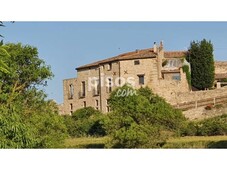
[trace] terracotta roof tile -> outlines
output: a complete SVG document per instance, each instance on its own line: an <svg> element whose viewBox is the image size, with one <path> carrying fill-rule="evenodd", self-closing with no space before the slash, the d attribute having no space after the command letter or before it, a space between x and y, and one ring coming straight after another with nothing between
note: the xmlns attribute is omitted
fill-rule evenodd
<svg viewBox="0 0 227 170"><path fill-rule="evenodd" d="M111 62L123 60L140 59L150 58L155 58L157 55L158 54L154 52L153 48L149 48L149 49L136 50L136 51L124 53L114 57L109 58L95 62L76 68L77 70L82 69L88 68L91 67L95 67L101 64L103 64ZM184 51L174 51L172 52L165 52L165 54L164 54L166 58L179 58L183 56L188 52Z"/></svg>
<svg viewBox="0 0 227 170"><path fill-rule="evenodd" d="M165 52L165 58L182 58L182 57L187 55L188 52L186 51L169 51Z"/></svg>

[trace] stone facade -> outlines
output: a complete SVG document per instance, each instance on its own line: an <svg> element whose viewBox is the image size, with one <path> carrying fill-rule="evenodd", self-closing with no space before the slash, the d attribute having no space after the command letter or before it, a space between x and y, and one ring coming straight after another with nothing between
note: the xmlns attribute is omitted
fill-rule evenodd
<svg viewBox="0 0 227 170"><path fill-rule="evenodd" d="M136 51L127 53L83 66L77 68L77 78L67 79L63 81L64 89L64 103L60 106L61 114L69 114L80 108L91 106L105 113L109 112L108 101L109 95L116 87L124 85L126 83L133 85L134 88L138 88L147 86L151 88L153 92L165 98L170 103L175 103L176 100L173 96L180 92L186 93L190 91L185 74L182 69L183 61L182 59L187 52L183 51L165 52L162 42L159 46L155 44L153 48L141 50L136 50ZM167 67L163 65L164 61L168 63L180 63L181 65L171 64Z"/></svg>
<svg viewBox="0 0 227 170"><path fill-rule="evenodd" d="M227 62L225 61L216 61L215 64L215 74L226 74L227 72Z"/></svg>

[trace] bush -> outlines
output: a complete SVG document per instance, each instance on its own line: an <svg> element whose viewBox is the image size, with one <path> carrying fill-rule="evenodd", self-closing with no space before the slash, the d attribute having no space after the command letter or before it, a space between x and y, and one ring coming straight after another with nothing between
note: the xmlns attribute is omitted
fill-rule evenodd
<svg viewBox="0 0 227 170"><path fill-rule="evenodd" d="M68 137L67 129L63 119L64 118L55 113L49 113L45 112L47 113L32 113L27 120L26 120L29 125L34 128L33 135L34 135L34 139L36 139L36 144L34 148L56 148L62 145L62 144L67 136Z"/></svg>
<svg viewBox="0 0 227 170"><path fill-rule="evenodd" d="M149 125L139 125L135 123L132 123L130 127L123 127L118 130L113 134L113 138L111 142L110 144L109 142L109 148L110 146L113 148L155 148L163 146L165 142L165 139L160 137L161 135L159 129L151 126Z"/></svg>
<svg viewBox="0 0 227 170"><path fill-rule="evenodd" d="M157 147L164 143L167 138L171 136L176 134L181 127L184 121L186 120L181 111L174 109L172 106L165 102L165 100L152 93L152 91L147 87L136 90L131 87L125 85L117 89L111 93L109 103L111 108L113 112L109 114L104 125L106 130L107 134L111 136L110 146L120 148L150 148ZM133 95L121 96L116 95L119 89L121 90L133 90L137 92ZM168 136L166 133L163 132L168 132Z"/></svg>
<svg viewBox="0 0 227 170"><path fill-rule="evenodd" d="M87 108L80 109L73 113L71 118L67 116L66 115L65 120L70 136L74 137L91 136L105 136L106 134L105 130L103 126L104 118L105 120L105 115L91 107L87 107Z"/></svg>
<svg viewBox="0 0 227 170"><path fill-rule="evenodd" d="M0 110L0 148L34 148L37 142L35 138L34 139L33 131L32 127L29 127L26 123L25 125L21 117L17 112L13 110L9 110L1 107Z"/></svg>
<svg viewBox="0 0 227 170"><path fill-rule="evenodd" d="M211 136L222 135L226 135L227 133L227 115L221 115L223 116L219 116L212 118L211 118L198 122L197 125L198 126L197 133L198 136Z"/></svg>
<svg viewBox="0 0 227 170"><path fill-rule="evenodd" d="M191 121L187 121L189 122L185 122L184 126L182 126L182 128L180 130L180 136L196 136L197 134L197 128L196 123L195 123Z"/></svg>

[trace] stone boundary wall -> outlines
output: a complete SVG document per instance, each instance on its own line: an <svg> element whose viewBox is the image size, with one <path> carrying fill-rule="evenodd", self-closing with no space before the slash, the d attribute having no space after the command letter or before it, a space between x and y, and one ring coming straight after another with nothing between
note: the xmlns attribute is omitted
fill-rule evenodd
<svg viewBox="0 0 227 170"><path fill-rule="evenodd" d="M182 110L187 110L203 106L213 105L225 102L227 102L227 88L226 86L219 89L210 90L202 91L196 91L185 93L177 93L173 94L172 99L170 102L173 106Z"/></svg>

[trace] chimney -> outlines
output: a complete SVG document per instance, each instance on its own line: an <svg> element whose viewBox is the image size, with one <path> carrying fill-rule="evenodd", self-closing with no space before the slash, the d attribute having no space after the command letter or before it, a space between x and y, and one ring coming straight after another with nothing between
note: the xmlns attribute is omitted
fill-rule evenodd
<svg viewBox="0 0 227 170"><path fill-rule="evenodd" d="M154 43L153 50L156 54L157 52L157 46L155 41Z"/></svg>

